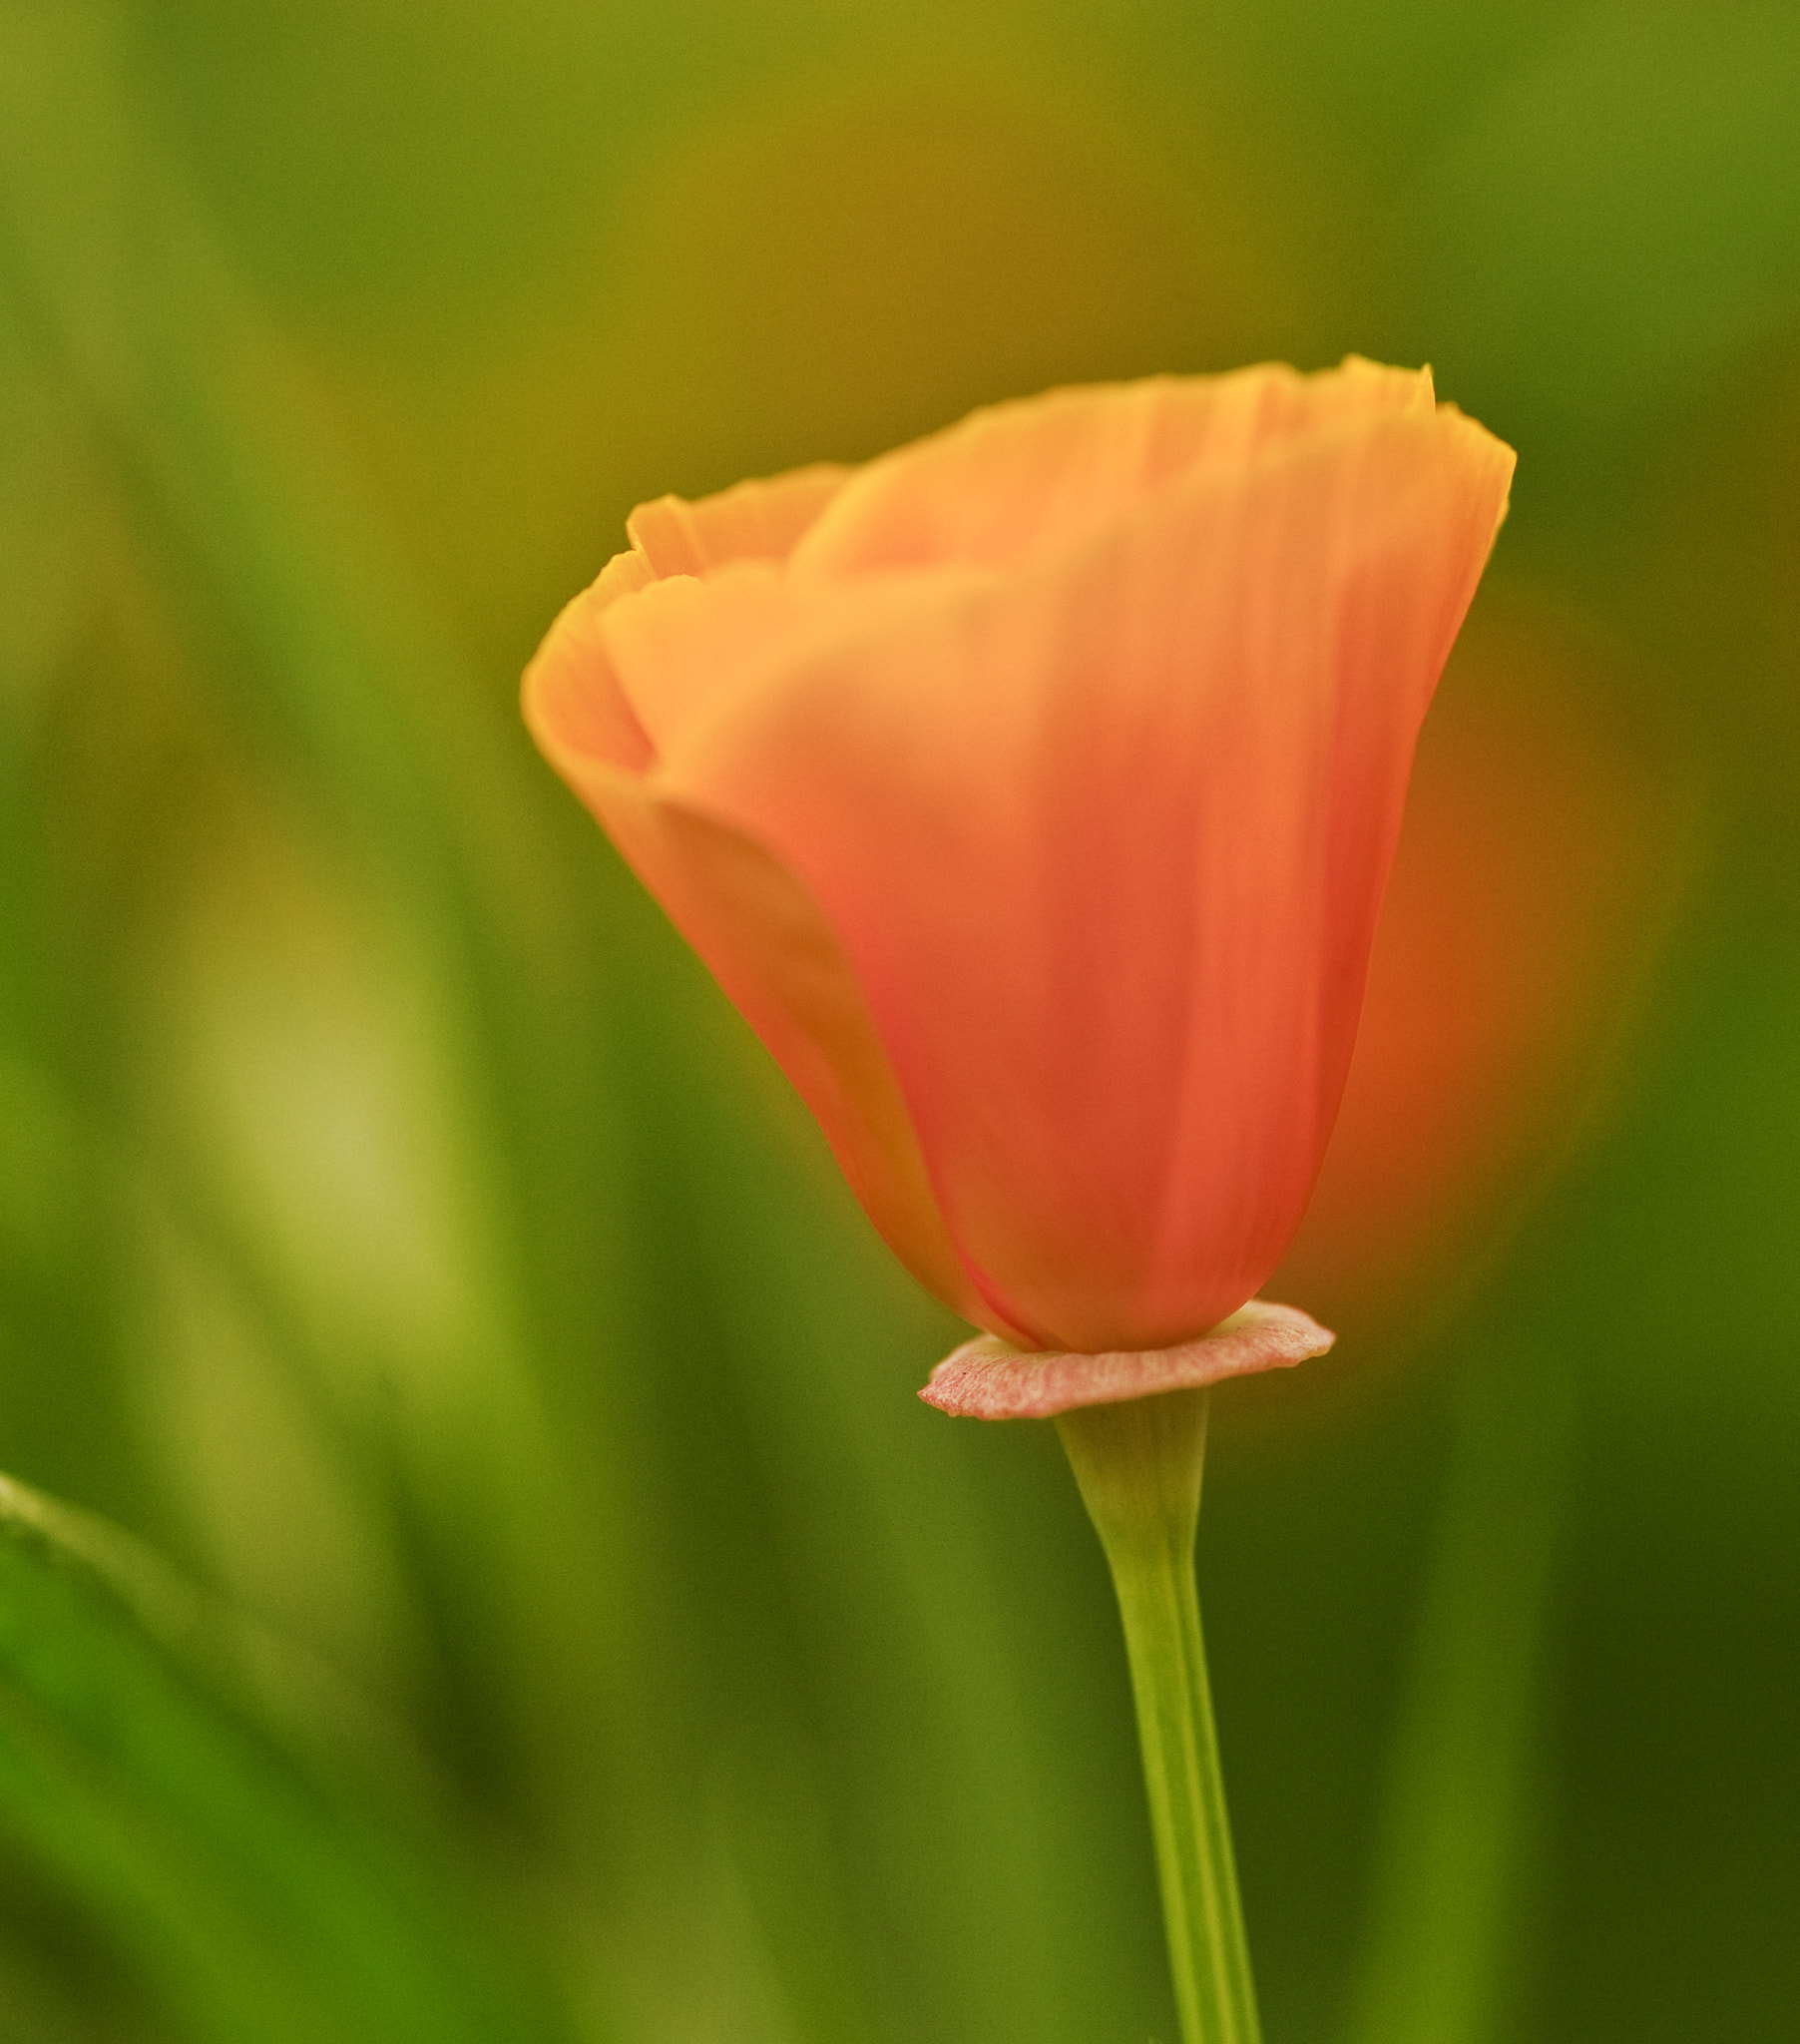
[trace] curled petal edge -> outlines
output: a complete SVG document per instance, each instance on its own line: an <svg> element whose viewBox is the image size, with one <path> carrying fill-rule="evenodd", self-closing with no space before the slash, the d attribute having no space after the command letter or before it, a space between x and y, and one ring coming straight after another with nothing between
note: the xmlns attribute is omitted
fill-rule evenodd
<svg viewBox="0 0 1800 2044"><path fill-rule="evenodd" d="M1160 1349L1096 1353L1026 1351L988 1334L966 1343L937 1365L919 1397L951 1415L991 1420L1050 1417L1085 1406L1125 1401L1295 1364L1327 1353L1337 1337L1299 1309L1253 1299L1203 1335Z"/></svg>

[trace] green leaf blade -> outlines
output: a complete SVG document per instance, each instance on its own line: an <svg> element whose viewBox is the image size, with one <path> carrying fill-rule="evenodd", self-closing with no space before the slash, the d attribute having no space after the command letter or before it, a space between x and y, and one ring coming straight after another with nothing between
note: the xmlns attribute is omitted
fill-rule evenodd
<svg viewBox="0 0 1800 2044"><path fill-rule="evenodd" d="M309 1757L293 1752L234 1695L203 1601L165 1583L127 1541L0 1481L0 1823L112 1930L196 2038L288 2044L326 2036L362 2044L555 2044L567 2034L455 1882L396 1825L386 1826Z"/></svg>

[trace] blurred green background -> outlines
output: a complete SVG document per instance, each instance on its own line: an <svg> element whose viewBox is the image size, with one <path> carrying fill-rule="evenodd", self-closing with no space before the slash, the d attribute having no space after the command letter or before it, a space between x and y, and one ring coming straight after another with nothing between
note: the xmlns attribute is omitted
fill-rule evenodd
<svg viewBox="0 0 1800 2044"><path fill-rule="evenodd" d="M1124 1669L1103 1566L1049 1429L948 1422L912 1394L960 1332L888 1263L779 1076L523 737L516 677L554 612L617 549L633 501L892 444L984 402L1061 382L1362 353L1436 366L1440 389L1519 447L1515 509L1427 732L1350 1100L1312 1217L1271 1289L1339 1327L1330 1361L1219 1395L1199 1563L1243 1882L1270 2044L1767 2044L1800 2008L1800 14L1784 3L1345 0L0 0L0 1469L123 1530L0 1502L0 2040L578 2039L637 2044L1128 2044L1173 2034Z"/></svg>

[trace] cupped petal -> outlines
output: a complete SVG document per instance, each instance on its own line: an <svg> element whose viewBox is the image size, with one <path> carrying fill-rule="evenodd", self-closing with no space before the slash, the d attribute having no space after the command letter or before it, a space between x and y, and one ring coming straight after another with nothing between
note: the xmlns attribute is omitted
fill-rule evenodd
<svg viewBox="0 0 1800 2044"><path fill-rule="evenodd" d="M1155 377L1130 383L1070 388L977 411L958 424L866 464L832 499L792 550L792 570L810 580L948 563L1002 565L1079 541L1163 491L1191 482L1207 468L1243 471L1270 453L1343 425L1384 415L1432 412L1431 372L1387 368L1353 356L1333 371L1307 376L1284 364L1265 364L1212 378Z"/></svg>
<svg viewBox="0 0 1800 2044"><path fill-rule="evenodd" d="M674 742L683 728L721 694L733 689L764 643L790 623L795 606L793 588L772 562L747 562L720 570L706 582L686 573L656 582L628 601L615 605L599 629L610 671L659 752Z"/></svg>
<svg viewBox="0 0 1800 2044"><path fill-rule="evenodd" d="M729 562L744 560L784 560L856 471L843 465L820 463L764 479L753 479L694 502L671 494L636 507L627 522L634 549L658 576L700 575Z"/></svg>
<svg viewBox="0 0 1800 2044"><path fill-rule="evenodd" d="M787 666L806 660L814 648L840 642L847 633L879 633L920 608L982 582L980 572L953 567L913 576L868 577L839 583L805 583L763 560L728 564L702 579L684 575L662 580L611 606L597 629L611 674L659 753L677 744L688 729Z"/></svg>
<svg viewBox="0 0 1800 2044"><path fill-rule="evenodd" d="M522 694L526 723L550 758L569 745L624 768L641 770L654 756L661 723L651 682L640 680L643 709L624 691L602 619L615 608L674 577L677 590L691 578L739 563L760 565L764 584L779 585L772 571L856 471L836 464L816 464L767 479L753 479L693 503L672 495L638 506L627 522L633 547L613 557L593 584L565 607L525 675ZM717 675L736 648L727 640L711 649L714 657L671 679L670 694L683 703L701 676Z"/></svg>
<svg viewBox="0 0 1800 2044"><path fill-rule="evenodd" d="M727 826L665 797L653 776L634 771L607 751L607 709L596 715L589 693L609 705L614 687L604 648L597 649L581 614L567 628L559 623L527 680L533 733L552 764L588 807L786 1072L819 1123L853 1191L890 1247L922 1283L967 1318L982 1310L933 1199L920 1148L858 980L817 904L770 852Z"/></svg>
<svg viewBox="0 0 1800 2044"><path fill-rule="evenodd" d="M1470 420L1400 408L1221 476L1214 471L1112 526L1089 545L813 646L686 726L658 775L670 796L768 849L819 905L859 982L920 1143L935 1200L992 1330L1078 1351L1158 1349L1211 1327L1255 1293L1299 1221L1343 1085L1380 894L1393 851L1414 736L1503 514L1512 454Z"/></svg>
<svg viewBox="0 0 1800 2044"><path fill-rule="evenodd" d="M644 771L655 760L656 748L620 682L601 628L605 613L650 582L652 571L637 553L615 555L596 582L565 606L524 675L520 694L525 723L546 759L567 778L573 763L600 764L629 774Z"/></svg>

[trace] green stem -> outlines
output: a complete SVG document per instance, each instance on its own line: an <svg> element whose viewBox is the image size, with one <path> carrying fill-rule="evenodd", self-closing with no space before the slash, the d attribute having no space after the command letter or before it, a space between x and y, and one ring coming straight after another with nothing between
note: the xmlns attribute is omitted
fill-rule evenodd
<svg viewBox="0 0 1800 2044"><path fill-rule="evenodd" d="M1119 1596L1135 1704L1182 2044L1259 2044L1260 2030L1238 1893L1206 1675L1193 1561L1207 1416L1207 1391L1197 1388L1067 1412L1057 1422L1082 1493L1105 1548Z"/></svg>

